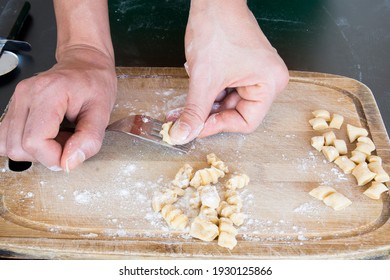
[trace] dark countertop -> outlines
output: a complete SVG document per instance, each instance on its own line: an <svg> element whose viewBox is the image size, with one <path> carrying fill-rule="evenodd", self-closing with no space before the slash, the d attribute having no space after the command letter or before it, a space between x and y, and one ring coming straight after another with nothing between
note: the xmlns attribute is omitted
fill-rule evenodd
<svg viewBox="0 0 390 280"><path fill-rule="evenodd" d="M274 0L247 0L264 32L285 61L290 70L323 72L341 75L353 78L366 84L373 92L387 129L390 130L390 54L390 0L333 0L315 1L293 0L288 1ZM112 35L116 56L117 66L170 66L181 67L185 63L183 41L190 0L113 0L109 1ZM0 78L0 111L4 109L17 83L21 80L51 67L55 62L56 29L52 3L46 0L30 0L31 6L30 14L18 39L29 41L33 47L32 53L19 54L21 61L19 66L15 71Z"/></svg>

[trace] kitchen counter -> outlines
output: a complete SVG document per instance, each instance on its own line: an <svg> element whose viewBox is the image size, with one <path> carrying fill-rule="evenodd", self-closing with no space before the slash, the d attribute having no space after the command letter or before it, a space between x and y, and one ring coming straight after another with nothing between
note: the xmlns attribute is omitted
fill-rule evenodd
<svg viewBox="0 0 390 280"><path fill-rule="evenodd" d="M355 1L341 0L317 1L261 1L249 0L248 3L264 32L285 61L290 70L322 72L346 76L365 83L373 92L388 132L390 128L390 57L388 52L390 48L390 2L379 0L359 0ZM167 66L180 67L185 63L183 41L189 5L189 1L183 0L159 1L161 0L143 1L116 0L109 1L111 26L117 66ZM18 68L13 72L0 78L0 110L4 109L17 84L21 80L51 67L55 62L56 30L52 2L43 0L31 0L31 12L18 39L29 41L33 47L32 53L19 54L21 61Z"/></svg>

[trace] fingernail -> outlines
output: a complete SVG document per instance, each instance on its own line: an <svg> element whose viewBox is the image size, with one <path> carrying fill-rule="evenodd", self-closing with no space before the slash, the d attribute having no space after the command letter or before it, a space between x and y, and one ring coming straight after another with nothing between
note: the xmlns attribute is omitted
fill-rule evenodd
<svg viewBox="0 0 390 280"><path fill-rule="evenodd" d="M175 122L170 131L170 133L169 133L173 144L181 144L185 143L187 139L190 135L192 129L191 128L187 123L182 122L179 120L176 122Z"/></svg>
<svg viewBox="0 0 390 280"><path fill-rule="evenodd" d="M47 168L52 171L57 172L62 171L62 168L59 166L54 166Z"/></svg>
<svg viewBox="0 0 390 280"><path fill-rule="evenodd" d="M66 172L69 173L71 169L73 169L83 162L84 162L86 157L85 156L84 152L79 149L71 155L66 161Z"/></svg>

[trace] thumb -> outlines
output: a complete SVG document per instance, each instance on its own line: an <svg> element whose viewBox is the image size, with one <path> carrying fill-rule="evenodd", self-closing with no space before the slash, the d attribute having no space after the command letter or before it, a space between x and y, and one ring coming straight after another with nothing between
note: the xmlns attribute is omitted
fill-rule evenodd
<svg viewBox="0 0 390 280"><path fill-rule="evenodd" d="M189 89L185 105L183 111L170 130L170 135L172 143L176 145L184 144L190 142L198 136L202 130L205 122L209 115L216 96L213 93L219 90L214 91L209 87L202 85L196 78L190 77Z"/></svg>
<svg viewBox="0 0 390 280"><path fill-rule="evenodd" d="M75 168L89 158L95 155L100 150L105 133L105 129L107 126L109 119L109 114L104 114L103 111L95 107L80 114L77 123L74 134L66 141L61 159L61 167L67 172Z"/></svg>

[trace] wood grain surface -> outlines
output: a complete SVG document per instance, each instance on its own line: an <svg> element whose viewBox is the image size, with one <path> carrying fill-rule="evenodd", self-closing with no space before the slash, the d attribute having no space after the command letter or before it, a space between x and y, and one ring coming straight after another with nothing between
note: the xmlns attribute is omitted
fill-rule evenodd
<svg viewBox="0 0 390 280"><path fill-rule="evenodd" d="M9 171L7 158L0 158L0 255L21 258L77 259L92 258L102 259L117 258L212 258L305 259L329 258L333 259L388 258L390 250L390 201L388 192L379 200L372 200L362 194L368 186L358 187L354 176L345 174L333 164L326 162L323 155L310 146L310 138L321 133L313 131L308 122L314 109L324 109L343 115L346 123L367 128L377 148L375 153L383 158L385 171L389 172L390 152L389 140L372 93L365 85L349 78L319 73L290 72L291 80L286 90L278 97L261 126L251 135L224 133L196 141L190 153L186 155L115 132L107 132L101 152L69 174L49 171L39 164L34 164L26 172ZM197 168L206 167L206 154L215 152L235 172L244 172L251 177L250 185L240 193L244 201L243 211L248 217L238 231L238 245L232 250L219 247L216 241L205 242L191 238L187 232L177 232L169 230L164 220L152 210L150 201L154 191L170 183L178 169L186 162ZM146 114L163 121L166 112L184 105L189 80L184 70L177 68L117 68L119 82L117 103L112 113L111 122L131 114ZM321 184L331 186L351 200L352 205L341 211L336 211L310 196L307 192ZM184 196L177 204L192 218L195 214L187 209L188 197ZM335 132L338 138L347 139L345 125ZM349 152L354 148L354 144L348 144Z"/></svg>

